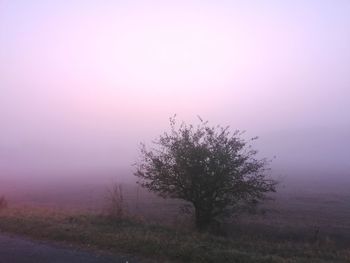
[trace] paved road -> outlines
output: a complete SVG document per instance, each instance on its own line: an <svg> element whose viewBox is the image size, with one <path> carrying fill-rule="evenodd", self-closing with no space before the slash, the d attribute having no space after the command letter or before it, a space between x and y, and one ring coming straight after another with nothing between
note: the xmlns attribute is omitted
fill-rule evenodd
<svg viewBox="0 0 350 263"><path fill-rule="evenodd" d="M49 244L45 242L35 241L20 237L0 233L0 263L81 263L136 263L136 260L121 256L120 257L104 254L75 249L65 246L53 244Z"/></svg>

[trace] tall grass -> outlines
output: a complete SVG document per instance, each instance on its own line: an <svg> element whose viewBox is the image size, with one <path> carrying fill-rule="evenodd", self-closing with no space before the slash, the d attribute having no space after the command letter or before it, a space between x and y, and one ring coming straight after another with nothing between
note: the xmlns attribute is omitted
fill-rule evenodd
<svg viewBox="0 0 350 263"><path fill-rule="evenodd" d="M0 196L0 210L3 210L7 208L8 207L8 203L6 198L4 196Z"/></svg>
<svg viewBox="0 0 350 263"><path fill-rule="evenodd" d="M255 262L266 263L301 263L350 262L350 252L348 248L340 249L329 243L315 243L299 240L291 240L287 238L275 240L264 236L242 233L228 238L182 229L176 229L154 224L147 224L128 217L124 214L123 218L114 218L105 215L88 213L78 213L44 209L29 208L23 209L10 208L0 212L0 231L4 231L31 236L39 239L60 241L87 247L107 250L118 253L128 253L150 259L154 262L180 262L189 263L234 262L251 263Z"/></svg>
<svg viewBox="0 0 350 263"><path fill-rule="evenodd" d="M107 205L106 214L110 217L114 219L122 219L128 216L128 210L127 205L125 201L123 192L123 188L121 184L116 183L115 182L110 189L108 189L107 201Z"/></svg>

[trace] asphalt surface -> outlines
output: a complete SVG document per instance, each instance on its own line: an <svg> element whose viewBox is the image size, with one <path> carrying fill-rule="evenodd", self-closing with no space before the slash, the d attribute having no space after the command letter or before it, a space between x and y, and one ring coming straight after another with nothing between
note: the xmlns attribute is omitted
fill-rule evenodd
<svg viewBox="0 0 350 263"><path fill-rule="evenodd" d="M123 256L116 256L105 253L101 253L72 248L67 246L47 243L48 242L34 241L26 238L10 235L0 233L0 263L81 263L138 263L133 259Z"/></svg>

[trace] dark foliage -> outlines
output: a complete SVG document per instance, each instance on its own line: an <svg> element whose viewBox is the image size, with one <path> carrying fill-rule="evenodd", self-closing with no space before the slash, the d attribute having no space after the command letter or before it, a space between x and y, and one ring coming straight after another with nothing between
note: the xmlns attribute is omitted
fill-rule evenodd
<svg viewBox="0 0 350 263"><path fill-rule="evenodd" d="M231 133L227 127L216 126L212 127L202 120L196 127L182 123L177 129L175 117L170 119L171 133L166 132L155 141L153 149L149 150L143 144L141 148L141 160L136 164L137 168L135 175L140 178L139 184L163 197L183 199L191 203L195 209L196 227L201 230L205 229L218 218L239 211L240 207L255 205L265 197L265 193L275 191L276 182L266 176L268 161L264 159L255 159L257 152L242 138L242 132L237 130Z"/></svg>

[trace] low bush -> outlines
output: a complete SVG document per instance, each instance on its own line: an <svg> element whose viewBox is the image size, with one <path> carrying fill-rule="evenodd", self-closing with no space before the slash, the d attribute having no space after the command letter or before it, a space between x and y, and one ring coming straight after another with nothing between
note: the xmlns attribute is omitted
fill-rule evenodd
<svg viewBox="0 0 350 263"><path fill-rule="evenodd" d="M8 207L8 203L5 197L4 196L0 196L0 210L6 209Z"/></svg>

